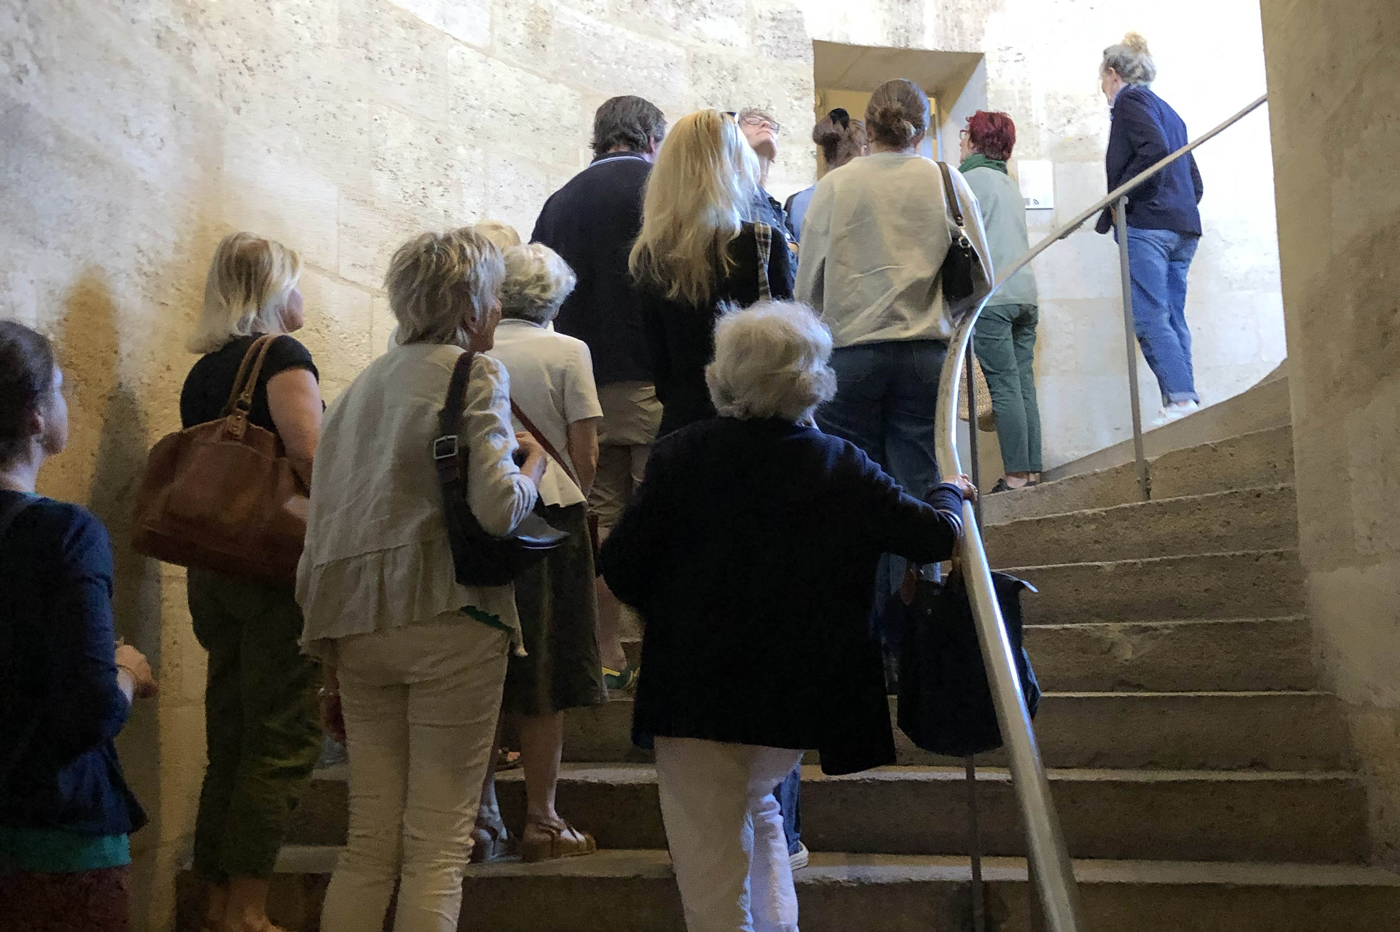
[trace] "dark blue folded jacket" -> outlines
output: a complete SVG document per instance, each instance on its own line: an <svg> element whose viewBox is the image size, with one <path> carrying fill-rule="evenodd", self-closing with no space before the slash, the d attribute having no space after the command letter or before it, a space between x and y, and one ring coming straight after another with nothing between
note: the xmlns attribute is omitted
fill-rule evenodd
<svg viewBox="0 0 1400 932"><path fill-rule="evenodd" d="M126 783L113 742L127 718L131 706L117 684L111 602L113 562L107 531L91 513L76 505L40 498L20 512L0 541L0 827L62 829L89 835L130 834L147 820ZM0 490L0 514L17 500L20 493Z"/></svg>
<svg viewBox="0 0 1400 932"><path fill-rule="evenodd" d="M1189 142L1185 124L1178 114L1149 88L1141 85L1128 85L1120 91L1113 105L1110 137L1105 160L1108 191L1113 190ZM1166 230L1199 236L1202 231L1198 205L1203 193L1202 180L1193 154L1188 154L1155 174L1128 195L1127 225L1134 228ZM1111 214L1106 209L1096 225L1099 232L1107 232L1112 226Z"/></svg>

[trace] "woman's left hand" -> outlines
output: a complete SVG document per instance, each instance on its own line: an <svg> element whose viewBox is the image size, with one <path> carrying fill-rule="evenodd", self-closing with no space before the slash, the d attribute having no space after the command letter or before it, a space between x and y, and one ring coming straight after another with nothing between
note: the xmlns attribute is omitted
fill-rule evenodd
<svg viewBox="0 0 1400 932"><path fill-rule="evenodd" d="M971 502L976 503L979 497L979 493L971 478L965 474L960 474L953 476L948 476L943 479L944 483L956 486L961 492L965 500Z"/></svg>

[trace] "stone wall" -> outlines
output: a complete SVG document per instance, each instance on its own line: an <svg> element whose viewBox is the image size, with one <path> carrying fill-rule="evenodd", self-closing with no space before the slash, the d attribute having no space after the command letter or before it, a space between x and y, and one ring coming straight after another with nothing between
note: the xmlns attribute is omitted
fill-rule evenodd
<svg viewBox="0 0 1400 932"><path fill-rule="evenodd" d="M72 446L42 476L42 492L89 504L112 529L117 548L117 606L121 633L151 654L164 684L161 699L142 705L121 740L125 762L155 821L137 837L139 928L166 929L171 919L171 877L188 848L202 764L203 655L190 632L182 574L131 555L126 527L133 485L150 443L178 426L177 396L192 359L182 347L199 305L205 266L219 236L242 227L282 240L305 257L306 333L331 399L386 344L390 323L378 284L391 249L420 230L495 216L528 233L543 198L586 163L591 112L608 95L642 93L675 117L700 106L766 105L787 126L804 127L812 115L812 39L985 53L986 102L1018 115L1021 157L1055 161L1058 209L1037 228L1065 218L1100 194L1108 115L1095 86L1100 49L1130 27L1146 32L1160 56L1161 90L1199 131L1256 94L1262 81L1257 14L1249 0L1187 0L1158 10L1127 0L1099 2L876 0L413 0L47 0L0 5L0 311L55 335L72 387ZM1200 335L1199 366L1209 396L1223 397L1268 371L1284 353L1278 332L1268 148L1261 119L1200 159L1208 182L1207 235L1193 278L1192 321ZM1114 253L1110 241L1081 232L1037 269L1045 298L1040 370L1052 462L1119 440L1127 421ZM791 133L771 186L780 194L806 186L814 175L815 153L801 131Z"/></svg>
<svg viewBox="0 0 1400 932"><path fill-rule="evenodd" d="M1354 745L1372 786L1372 828L1378 858L1400 866L1400 271L1400 168L1392 155L1400 145L1400 8L1390 0L1362 0L1340 5L1318 0L1265 0L1263 7L1273 121L1283 282L1286 303L1300 535L1308 578L1309 606L1329 683L1350 706Z"/></svg>

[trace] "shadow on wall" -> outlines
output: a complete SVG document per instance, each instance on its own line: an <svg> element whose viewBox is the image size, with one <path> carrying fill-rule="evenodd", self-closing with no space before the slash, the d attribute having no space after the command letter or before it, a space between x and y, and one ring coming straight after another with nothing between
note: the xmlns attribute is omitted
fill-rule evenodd
<svg viewBox="0 0 1400 932"><path fill-rule="evenodd" d="M154 670L161 671L162 601L159 564L132 552L130 518L134 497L147 456L145 418L136 394L121 376L118 308L100 270L88 269L65 298L61 339L64 367L83 374L77 400L84 410L79 423L101 423L86 502L110 533L115 564L113 602L117 635L146 653ZM161 839L160 703L153 701L139 702L117 742L123 766L133 789L151 818L151 823L133 838L133 853ZM135 896L132 911L139 913L149 907Z"/></svg>

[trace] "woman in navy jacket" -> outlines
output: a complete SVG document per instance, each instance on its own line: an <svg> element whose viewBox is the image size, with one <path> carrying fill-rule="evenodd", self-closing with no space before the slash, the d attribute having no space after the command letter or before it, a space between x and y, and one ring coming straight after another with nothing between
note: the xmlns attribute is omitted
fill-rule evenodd
<svg viewBox="0 0 1400 932"><path fill-rule="evenodd" d="M147 820L125 781L113 742L129 714L133 697L154 695L156 686L145 658L132 647L116 645L111 605L112 555L105 527L86 509L33 494L37 471L47 457L63 450L67 437L67 409L61 391L62 379L48 339L17 323L0 320L0 710L0 930L62 929L66 932L118 932L127 928L128 836Z"/></svg>
<svg viewBox="0 0 1400 932"><path fill-rule="evenodd" d="M1163 410L1156 423L1160 425L1187 415L1198 407L1191 353L1191 335L1184 316L1188 272L1202 232L1198 206L1204 187L1193 155L1188 155L1158 172L1129 194L1126 220L1135 331L1144 356L1159 381ZM1144 37L1130 32L1120 44L1106 48L1100 71L1102 89L1112 109L1112 122L1106 158L1107 188L1111 191L1189 142L1185 124L1175 111L1149 88L1157 73ZM1097 228L1102 234L1114 226L1111 208L1100 217Z"/></svg>
<svg viewBox="0 0 1400 932"><path fill-rule="evenodd" d="M868 626L880 554L893 552L921 564L948 559L961 531L961 501L971 482L958 476L934 489L927 504L908 495L857 446L814 428L811 414L835 392L830 332L807 307L787 302L763 302L721 318L715 330L715 357L705 375L719 417L693 424L657 441L642 485L601 550L602 569L610 588L644 618L643 663L633 721L634 741L655 741L663 818L689 929L796 928L796 907L781 816L772 789L810 747L818 750L827 773L848 773L895 761L879 641Z"/></svg>

